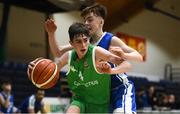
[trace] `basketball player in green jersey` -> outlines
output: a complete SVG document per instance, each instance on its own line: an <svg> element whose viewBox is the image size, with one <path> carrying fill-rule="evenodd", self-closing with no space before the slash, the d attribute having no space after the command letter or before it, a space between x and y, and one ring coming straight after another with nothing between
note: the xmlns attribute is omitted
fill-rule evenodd
<svg viewBox="0 0 180 114"><path fill-rule="evenodd" d="M64 65L68 64L69 65L69 69L67 73L67 77L69 86L70 88L74 94L72 102L70 106L67 111L67 113L87 113L85 112L92 113L108 113L109 111L110 86L110 76L107 74L102 74L101 71L101 66L100 65L97 69L96 64L96 59L106 61L108 61L118 65L119 65L120 68L121 66L118 64L126 64L126 67L122 68L122 72L127 71L130 66L129 62L123 61L123 63L122 63L122 59L119 57L111 53L100 47L97 47L89 44L89 39L90 37L88 29L84 24L78 23L76 23L71 25L68 32L69 32L70 42L71 45L74 49L71 51L67 52L60 57L58 61L60 70ZM110 69L108 70L110 71L105 73L113 74L117 73L115 68L114 69ZM107 65L109 65L104 62L104 64L98 64L103 66L102 68Z"/></svg>
<svg viewBox="0 0 180 114"><path fill-rule="evenodd" d="M110 90L110 75L108 74L116 74L117 72L116 68L111 68L108 63L104 61L107 61L113 63L117 65L121 68L121 72L118 67L118 73L126 72L130 67L131 65L126 61L122 60L122 58L118 56L113 54L106 50L100 47L91 45L89 42L90 37L88 28L83 24L79 23L75 23L70 26L69 31L70 43L73 48L74 49L70 51L63 54L57 61L59 69L63 68L67 63L69 67L69 69L67 73L67 77L69 86L73 93L72 102L70 106L67 110L67 113L107 113L109 112ZM103 62L98 63L98 65L96 65L96 60L103 60ZM107 71L102 71L104 67ZM102 73L104 72L108 73L106 74ZM33 63L30 64L33 65Z"/></svg>

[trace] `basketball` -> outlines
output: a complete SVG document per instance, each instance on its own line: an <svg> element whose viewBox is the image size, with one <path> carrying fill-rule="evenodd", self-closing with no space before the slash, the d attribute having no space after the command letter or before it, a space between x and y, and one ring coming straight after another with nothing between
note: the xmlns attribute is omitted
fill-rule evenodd
<svg viewBox="0 0 180 114"><path fill-rule="evenodd" d="M58 80L59 78L59 71L57 65L51 60L42 58L38 58L33 61L34 65L35 64L32 69L28 68L27 74L28 72L28 77L36 87L43 89L48 89L54 86Z"/></svg>

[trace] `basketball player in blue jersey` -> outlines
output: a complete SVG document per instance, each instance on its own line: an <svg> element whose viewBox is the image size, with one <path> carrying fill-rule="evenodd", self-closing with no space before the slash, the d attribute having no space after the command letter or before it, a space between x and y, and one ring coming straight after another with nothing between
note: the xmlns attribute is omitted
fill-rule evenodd
<svg viewBox="0 0 180 114"><path fill-rule="evenodd" d="M16 112L21 113L36 113L40 112L42 113L46 113L46 111L44 107L44 103L43 100L45 93L45 91L43 90L38 89L37 91L36 89L36 93L30 96L24 100L20 106L19 108L18 106L18 111Z"/></svg>
<svg viewBox="0 0 180 114"><path fill-rule="evenodd" d="M102 5L96 4L86 8L82 11L81 15L83 18L85 23L89 29L90 33L92 36L91 43L102 47L116 54L121 55L121 56L124 60L135 61L142 61L142 56L135 50L129 47L117 37L112 34L107 32L103 32L103 27L105 19L107 14L107 9ZM135 91L134 85L132 81L128 80L126 73L121 73L123 74L117 74L114 76L112 76L111 83L111 103L110 112L119 113L131 114L136 113ZM58 58L58 57L62 56L63 53L72 49L73 48L69 45L59 47L55 39L55 32L57 28L57 27L52 19L48 19L45 24L45 28L48 34L49 41L50 47L54 57Z"/></svg>
<svg viewBox="0 0 180 114"><path fill-rule="evenodd" d="M3 113L13 113L14 111L14 99L12 94L11 93L12 86L10 82L11 81L5 80L4 80L2 84L2 90L4 91L0 92L0 112Z"/></svg>

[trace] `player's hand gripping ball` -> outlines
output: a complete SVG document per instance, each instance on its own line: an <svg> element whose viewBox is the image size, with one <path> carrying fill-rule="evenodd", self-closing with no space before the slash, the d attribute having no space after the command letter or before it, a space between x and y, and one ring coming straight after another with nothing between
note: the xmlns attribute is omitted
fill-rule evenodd
<svg viewBox="0 0 180 114"><path fill-rule="evenodd" d="M51 60L43 58L38 58L33 61L29 63L27 71L28 77L36 87L43 89L47 89L53 87L57 82L59 78L59 70L56 64Z"/></svg>

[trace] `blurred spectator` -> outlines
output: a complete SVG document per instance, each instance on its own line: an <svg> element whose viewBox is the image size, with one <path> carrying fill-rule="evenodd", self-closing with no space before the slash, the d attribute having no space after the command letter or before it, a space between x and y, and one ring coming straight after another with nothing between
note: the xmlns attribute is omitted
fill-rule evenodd
<svg viewBox="0 0 180 114"><path fill-rule="evenodd" d="M45 95L45 91L40 89L36 90L36 93L30 96L24 100L18 109L18 112L21 113L32 113L30 114L34 113L38 113L40 111L42 113L46 113L46 111L44 107L44 104L43 99Z"/></svg>
<svg viewBox="0 0 180 114"><path fill-rule="evenodd" d="M158 106L158 110L164 111L169 110L168 103L168 95L166 93L162 93L160 97L159 95Z"/></svg>
<svg viewBox="0 0 180 114"><path fill-rule="evenodd" d="M170 107L170 109L177 109L178 107L177 108L176 98L174 94L170 94L168 98L168 107Z"/></svg>
<svg viewBox="0 0 180 114"><path fill-rule="evenodd" d="M148 104L152 109L153 111L157 106L157 99L155 87L152 85L150 86L149 87L147 92L147 96Z"/></svg>
<svg viewBox="0 0 180 114"><path fill-rule="evenodd" d="M147 99L147 95L145 89L142 87L137 91L136 96L137 109L144 109L145 107L149 107L148 100Z"/></svg>
<svg viewBox="0 0 180 114"><path fill-rule="evenodd" d="M14 106L14 99L12 93L11 95L12 86L10 81L8 80L4 80L2 83L2 92L0 92L0 112L3 113L13 113L16 109Z"/></svg>
<svg viewBox="0 0 180 114"><path fill-rule="evenodd" d="M148 89L146 89L143 87L141 87L139 91L138 91L136 95L137 109L149 110L153 110L156 109L157 105L157 98L155 90L155 87L151 85L151 86L148 87Z"/></svg>

